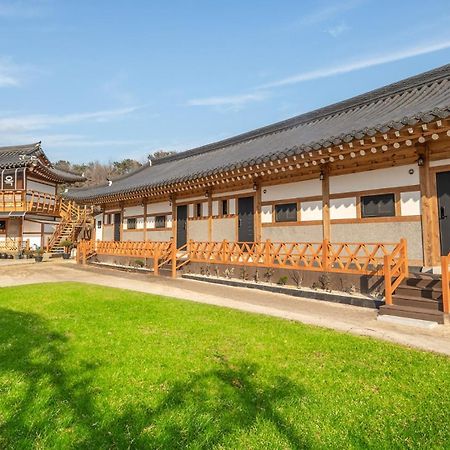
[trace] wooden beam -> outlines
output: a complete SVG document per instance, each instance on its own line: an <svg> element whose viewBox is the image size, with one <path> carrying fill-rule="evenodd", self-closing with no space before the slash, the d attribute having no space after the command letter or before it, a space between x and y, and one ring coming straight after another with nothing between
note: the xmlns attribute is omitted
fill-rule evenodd
<svg viewBox="0 0 450 450"><path fill-rule="evenodd" d="M213 224L212 213L212 193L210 190L208 193L208 241L211 242L212 242L212 228Z"/></svg>

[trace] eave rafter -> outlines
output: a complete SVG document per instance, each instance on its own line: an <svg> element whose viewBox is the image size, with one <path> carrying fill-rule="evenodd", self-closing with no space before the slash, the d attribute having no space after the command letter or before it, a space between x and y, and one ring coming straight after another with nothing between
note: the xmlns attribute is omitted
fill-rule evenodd
<svg viewBox="0 0 450 450"><path fill-rule="evenodd" d="M320 172L323 166L327 165L332 171L346 166L349 170L363 167L369 164L374 164L374 158L380 159L380 155L394 155L402 160L414 158L411 154L411 149L418 144L423 144L429 141L436 141L444 137L450 137L450 119L439 119L428 123L421 123L401 128L397 130L391 129L379 132L371 136L365 135L346 142L342 142L324 147L303 150L299 153L297 148L287 149L277 154L264 158L260 158L255 162L235 166L221 170L216 169L207 175L203 174L189 179L164 184L111 195L98 197L92 200L80 200L81 203L111 203L139 199L143 197L150 199L166 199L174 195L181 195L188 192L190 197L208 190L216 188L223 190L229 183L235 186L257 183L278 177L280 173L285 175L291 173L301 174L307 177Z"/></svg>

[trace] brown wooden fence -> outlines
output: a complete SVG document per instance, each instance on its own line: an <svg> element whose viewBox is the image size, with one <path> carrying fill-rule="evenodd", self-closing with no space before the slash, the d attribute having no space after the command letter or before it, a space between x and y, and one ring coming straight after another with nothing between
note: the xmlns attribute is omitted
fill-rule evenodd
<svg viewBox="0 0 450 450"><path fill-rule="evenodd" d="M385 280L386 304L392 304L392 293L408 275L408 265L406 240L402 239L399 243L332 243L327 240L313 243L309 242L301 243L272 242L268 240L264 242L244 243L223 241L219 242L206 242L190 241L180 249L175 248L173 241L162 242L148 241L144 242L82 241L79 245L78 257L80 262L85 262L88 257L95 254L101 255L122 256L154 259L154 270L156 275L164 264L171 263L172 276L176 276L176 270L191 261L209 264L221 264L260 267L265 267L312 271L346 273L351 274L384 276Z"/></svg>

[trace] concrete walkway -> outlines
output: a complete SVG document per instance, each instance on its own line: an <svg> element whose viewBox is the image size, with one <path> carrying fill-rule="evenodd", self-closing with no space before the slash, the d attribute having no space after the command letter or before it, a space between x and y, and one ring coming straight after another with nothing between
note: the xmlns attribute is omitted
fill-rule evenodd
<svg viewBox="0 0 450 450"><path fill-rule="evenodd" d="M450 355L450 327L446 325L430 329L426 329L377 321L377 314L376 310L307 299L296 298L285 295L241 288L210 284L191 280L163 278L145 274L136 274L89 266L80 266L71 261L56 260L47 262L28 265L0 267L0 287L37 283L73 281L93 284L173 297L208 304L232 308L254 313L264 314L359 335L372 337L426 350Z"/></svg>

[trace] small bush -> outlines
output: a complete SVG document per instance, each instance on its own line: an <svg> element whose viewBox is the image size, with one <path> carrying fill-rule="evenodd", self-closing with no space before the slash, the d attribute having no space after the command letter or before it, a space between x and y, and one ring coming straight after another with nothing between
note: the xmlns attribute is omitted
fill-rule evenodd
<svg viewBox="0 0 450 450"><path fill-rule="evenodd" d="M277 283L278 285L282 285L283 286L287 284L288 278L287 276L283 276L281 277L280 277Z"/></svg>

